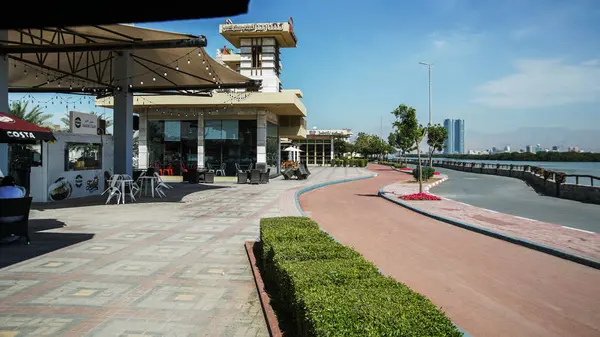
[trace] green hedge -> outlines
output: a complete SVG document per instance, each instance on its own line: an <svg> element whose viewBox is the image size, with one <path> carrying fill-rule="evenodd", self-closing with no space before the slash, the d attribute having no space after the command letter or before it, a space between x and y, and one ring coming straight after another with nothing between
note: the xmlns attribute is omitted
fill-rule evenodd
<svg viewBox="0 0 600 337"><path fill-rule="evenodd" d="M357 158L333 158L331 162L331 166L342 167L366 167L368 163L367 159Z"/></svg>
<svg viewBox="0 0 600 337"><path fill-rule="evenodd" d="M366 260L356 251L337 242L330 236L321 230L315 222L306 217L261 218L260 234L262 254L261 265L264 279L280 319L287 323L286 335L307 337L336 336L462 336L446 315L431 302L405 285L382 275L374 265Z"/></svg>
<svg viewBox="0 0 600 337"><path fill-rule="evenodd" d="M434 168L426 166L422 166L422 179L428 179L434 176L435 170ZM418 168L414 168L412 173L415 180L418 180Z"/></svg>
<svg viewBox="0 0 600 337"><path fill-rule="evenodd" d="M381 161L379 164L393 167L398 169L407 167L404 164L395 162Z"/></svg>

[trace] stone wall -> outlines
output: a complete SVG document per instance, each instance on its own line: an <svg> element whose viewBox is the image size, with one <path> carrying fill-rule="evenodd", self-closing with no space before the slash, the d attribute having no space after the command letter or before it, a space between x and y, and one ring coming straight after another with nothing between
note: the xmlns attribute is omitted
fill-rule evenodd
<svg viewBox="0 0 600 337"><path fill-rule="evenodd" d="M530 171L516 170L512 170L490 166L482 168L481 166L472 167L469 165L464 166L460 165L443 164L434 162L432 166L460 171L501 176L512 177L523 180L533 187L537 191L545 195L595 204L600 204L600 187L596 186L579 185L562 183L558 188L555 181L551 179L545 179L541 176L537 175ZM408 161L411 163L416 164L416 161Z"/></svg>

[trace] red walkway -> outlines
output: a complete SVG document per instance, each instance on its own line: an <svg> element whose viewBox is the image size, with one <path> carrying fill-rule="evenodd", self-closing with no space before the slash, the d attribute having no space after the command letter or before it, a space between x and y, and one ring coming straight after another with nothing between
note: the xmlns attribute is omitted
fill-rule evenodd
<svg viewBox="0 0 600 337"><path fill-rule="evenodd" d="M529 249L459 228L415 213L376 196L379 188L398 180L401 174L383 166L369 166L371 170L376 171L381 175L370 179L330 186L307 193L300 197L301 207L327 231L343 243L354 247L388 274L428 297L445 311L454 322L475 336L600 336L600 271Z"/></svg>

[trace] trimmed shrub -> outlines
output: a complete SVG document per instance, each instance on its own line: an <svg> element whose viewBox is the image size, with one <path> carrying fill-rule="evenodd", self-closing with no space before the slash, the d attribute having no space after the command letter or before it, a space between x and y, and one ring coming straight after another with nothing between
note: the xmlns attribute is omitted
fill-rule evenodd
<svg viewBox="0 0 600 337"><path fill-rule="evenodd" d="M286 335L297 336L342 336L346 337L363 336L462 336L446 315L431 302L405 285L382 275L374 265L366 260L356 251L337 242L330 236L321 230L315 222L304 216L261 219L260 237L263 249L262 272L274 306L280 319L285 322L290 331L286 331Z"/></svg>
<svg viewBox="0 0 600 337"><path fill-rule="evenodd" d="M435 172L435 170L436 169L424 166L422 168L422 180L428 179L434 176ZM414 168L416 169L413 169L412 173L415 180L418 180L418 168Z"/></svg>

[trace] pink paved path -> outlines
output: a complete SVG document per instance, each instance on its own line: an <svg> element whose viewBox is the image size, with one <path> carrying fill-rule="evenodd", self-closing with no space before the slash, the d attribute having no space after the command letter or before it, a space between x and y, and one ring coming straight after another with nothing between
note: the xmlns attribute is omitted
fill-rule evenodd
<svg viewBox="0 0 600 337"><path fill-rule="evenodd" d="M368 168L379 173L379 177L325 187L300 196L301 207L327 231L343 243L352 246L388 274L428 297L445 311L454 322L475 336L600 336L600 271L529 249L466 230L426 217L376 196L379 188L397 181L401 174L383 166L371 166Z"/></svg>
<svg viewBox="0 0 600 337"><path fill-rule="evenodd" d="M556 248L600 261L600 234L566 228L559 225L519 217L469 205L448 199L444 199L440 201L405 201L410 205L430 213L509 235ZM410 183L395 182L382 188L385 194L393 198L399 196L418 192L418 184ZM399 173L399 179L412 179L411 175Z"/></svg>

